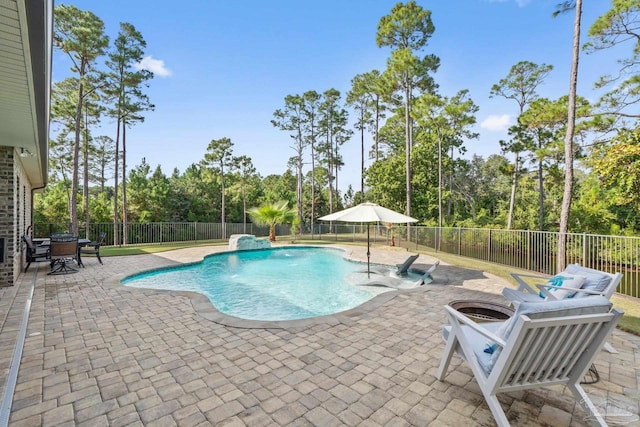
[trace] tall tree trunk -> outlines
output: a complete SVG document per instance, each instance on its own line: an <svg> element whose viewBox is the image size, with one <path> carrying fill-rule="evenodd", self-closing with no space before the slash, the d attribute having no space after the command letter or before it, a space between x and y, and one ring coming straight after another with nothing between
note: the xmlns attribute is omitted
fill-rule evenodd
<svg viewBox="0 0 640 427"><path fill-rule="evenodd" d="M313 121L311 124L311 133L310 137L311 145L311 163L312 167L311 174L311 216L310 218L311 232L312 240L314 233L315 211L315 139Z"/></svg>
<svg viewBox="0 0 640 427"><path fill-rule="evenodd" d="M243 178L242 186L241 190L242 190L243 210L243 233L247 234L246 233L246 199L245 182Z"/></svg>
<svg viewBox="0 0 640 427"><path fill-rule="evenodd" d="M380 108L380 100L378 95L376 98L376 107L375 130L374 136L375 156L375 161L379 161L379 148L378 144L379 132Z"/></svg>
<svg viewBox="0 0 640 427"><path fill-rule="evenodd" d="M364 133L364 108L361 112L361 192L360 203L364 203L364 180L365 160L365 156Z"/></svg>
<svg viewBox="0 0 640 427"><path fill-rule="evenodd" d="M103 193L105 192L105 183L106 169L106 165L104 161L101 161L100 174L100 192Z"/></svg>
<svg viewBox="0 0 640 427"><path fill-rule="evenodd" d="M442 139L441 135L438 135L438 226L441 227L443 226L443 218L442 187L443 183L442 174Z"/></svg>
<svg viewBox="0 0 640 427"><path fill-rule="evenodd" d="M508 231L512 229L514 212L515 208L515 202L517 189L519 166L519 152L515 152L514 165L514 169L512 177L512 182L510 200L508 216L507 227Z"/></svg>
<svg viewBox="0 0 640 427"><path fill-rule="evenodd" d="M84 133L85 133L83 155L83 200L85 223L85 238L89 239L89 227L90 223L89 206L89 151L89 142L88 121L87 112L85 112Z"/></svg>
<svg viewBox="0 0 640 427"><path fill-rule="evenodd" d="M454 149L452 145L451 150L451 168L449 176L449 192L447 212L448 217L450 222L453 215L453 178L455 170L454 171L455 164L453 156L454 156Z"/></svg>
<svg viewBox="0 0 640 427"><path fill-rule="evenodd" d="M406 80L405 89L405 116L406 138L406 200L406 215L411 217L412 197L412 181L411 154L413 145L412 134L412 122L410 114L411 99L411 89ZM410 241L410 223L407 223L406 232L407 230L407 241Z"/></svg>
<svg viewBox="0 0 640 427"><path fill-rule="evenodd" d="M123 244L127 245L129 240L128 237L128 229L127 206L127 200L126 183L127 179L126 168L126 121L124 117L122 120L122 171L123 169L122 178L122 213L123 235Z"/></svg>
<svg viewBox="0 0 640 427"><path fill-rule="evenodd" d="M412 175L411 164L411 158L412 144L410 118L410 89L405 85L405 132L406 144L405 148L406 188L406 215L411 216L411 201L412 197L411 184Z"/></svg>
<svg viewBox="0 0 640 427"><path fill-rule="evenodd" d="M572 55L572 62L568 102L568 117L565 141L565 176L563 197L561 210L557 260L557 271L563 271L566 265L566 249L568 228L572 198L573 184L573 163L574 155L573 142L575 130L575 113L580 41L582 0L576 0L575 7L574 33Z"/></svg>
<svg viewBox="0 0 640 427"><path fill-rule="evenodd" d="M222 238L226 240L226 226L225 203L225 183L224 166L222 161L220 165L221 177L221 216Z"/></svg>
<svg viewBox="0 0 640 427"><path fill-rule="evenodd" d="M80 66L79 74L78 97L76 106L75 129L75 139L73 153L72 190L71 188L70 211L71 228L70 232L77 237L78 233L77 200L77 198L79 171L79 164L80 142L82 117L83 93L83 84L82 80L84 76L86 64L82 59Z"/></svg>
<svg viewBox="0 0 640 427"><path fill-rule="evenodd" d="M121 120L119 112L118 113L115 147L115 156L114 179L114 198L113 221L114 228L113 237L113 244L117 246L120 241L119 237L118 204L118 187L119 169L118 165L119 161L119 144L120 134Z"/></svg>
<svg viewBox="0 0 640 427"><path fill-rule="evenodd" d="M296 190L297 206L297 215L300 226L303 224L303 141L302 132L299 123L298 125L297 135L298 147L299 151L298 152L296 168L297 168L297 186Z"/></svg>
<svg viewBox="0 0 640 427"><path fill-rule="evenodd" d="M327 171L328 171L329 191L329 214L333 213L333 139L331 133L331 122L329 119L329 125L327 131L327 142L329 151L329 155Z"/></svg>
<svg viewBox="0 0 640 427"><path fill-rule="evenodd" d="M334 187L336 195L336 208L338 208L339 198L339 189L338 191L339 186L338 175L339 171L338 158L339 160L338 151L338 142L336 137L334 160L335 182Z"/></svg>
<svg viewBox="0 0 640 427"><path fill-rule="evenodd" d="M545 231L544 219L545 215L544 208L544 198L545 200L544 187L543 164L542 160L538 160L538 175L539 197L539 231Z"/></svg>

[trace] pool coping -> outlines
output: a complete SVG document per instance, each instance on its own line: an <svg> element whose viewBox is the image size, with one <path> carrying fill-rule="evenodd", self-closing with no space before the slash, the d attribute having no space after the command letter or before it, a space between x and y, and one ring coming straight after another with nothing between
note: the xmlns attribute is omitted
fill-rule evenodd
<svg viewBox="0 0 640 427"><path fill-rule="evenodd" d="M195 291L184 291L130 287L120 282L124 279L139 274L181 266L191 265L203 262L207 256L226 253L239 252L238 250L226 250L203 256L200 260L185 262L176 261L177 265L145 269L133 274L123 274L114 276L103 283L110 287L114 287L131 292L144 292L148 294L169 294L189 298L192 306L197 314L206 319L215 323L230 327L245 329L276 329L307 328L319 324L342 325L350 325L354 323L356 318L373 310L385 304L398 296L406 294L429 292L425 285L410 289L393 289L379 294L359 305L348 310L332 314L303 319L270 321L243 319L220 312L206 296ZM345 248L336 246L327 246L303 245L307 247L325 248L330 247L341 250L345 259L361 262L357 259Z"/></svg>

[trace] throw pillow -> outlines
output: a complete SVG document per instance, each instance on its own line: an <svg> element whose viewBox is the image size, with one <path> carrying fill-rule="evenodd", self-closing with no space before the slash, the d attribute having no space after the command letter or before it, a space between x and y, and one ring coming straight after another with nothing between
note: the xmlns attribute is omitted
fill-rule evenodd
<svg viewBox="0 0 640 427"><path fill-rule="evenodd" d="M584 289L593 291L602 292L608 287L612 279L610 275L604 273L604 272L580 266L579 264L569 264L564 272L571 275L573 274L577 274L587 277L582 287ZM576 297L586 297L593 295L581 292L576 295Z"/></svg>
<svg viewBox="0 0 640 427"><path fill-rule="evenodd" d="M577 289L580 289L586 280L585 276L573 274L569 275L562 273L549 279L548 284L554 287L552 288L547 288L548 292L553 294L556 299L570 298L574 296ZM544 298L546 297L541 291L540 296Z"/></svg>

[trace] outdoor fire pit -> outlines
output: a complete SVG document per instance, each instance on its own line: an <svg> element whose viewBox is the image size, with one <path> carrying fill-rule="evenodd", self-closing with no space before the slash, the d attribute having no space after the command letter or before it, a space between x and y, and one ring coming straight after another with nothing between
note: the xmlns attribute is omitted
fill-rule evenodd
<svg viewBox="0 0 640 427"><path fill-rule="evenodd" d="M508 320L514 313L514 309L510 307L501 304L480 300L457 300L449 303L450 306L459 312L477 321L483 322L488 321L501 321Z"/></svg>

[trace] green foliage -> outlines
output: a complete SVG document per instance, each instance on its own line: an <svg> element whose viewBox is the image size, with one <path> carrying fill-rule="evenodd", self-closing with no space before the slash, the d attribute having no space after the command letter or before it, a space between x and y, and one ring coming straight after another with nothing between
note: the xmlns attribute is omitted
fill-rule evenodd
<svg viewBox="0 0 640 427"><path fill-rule="evenodd" d="M415 50L421 49L432 35L435 30L431 17L431 11L425 10L414 1L410 1L405 4L397 3L392 9L390 15L385 16L380 19L376 36L376 40L378 47L389 46L396 48Z"/></svg>
<svg viewBox="0 0 640 427"><path fill-rule="evenodd" d="M68 183L63 181L49 183L42 193L34 195L34 207L37 215L33 215L36 222L49 223L67 223L70 221L69 210L69 197L70 187Z"/></svg>
<svg viewBox="0 0 640 427"><path fill-rule="evenodd" d="M270 241L276 241L275 226L279 224L292 224L296 215L295 209L290 209L287 201L280 201L275 203L269 203L249 209L248 213L255 224L268 225L270 229L269 236Z"/></svg>
<svg viewBox="0 0 640 427"><path fill-rule="evenodd" d="M379 22L376 40L378 46L390 48L385 71L372 70L354 76L344 104L340 92L332 88L321 93L311 90L284 97L284 105L274 112L273 125L286 132L294 151L288 171L262 178L247 155L233 156L231 139L212 140L203 156L182 173L176 169L168 178L159 166L153 168L144 160L127 175L125 170L115 174L116 179L125 174L123 183L110 186L125 136L122 128L144 120L143 112L154 108L143 91L153 74L133 67L143 57L147 42L132 24L122 23L103 67L99 62L109 43L101 20L94 15L71 6L56 6L55 46L73 58L73 77L54 83L51 111L54 135L50 145L50 186L35 196L35 222L70 222L70 205L86 211L90 222L108 222L115 210L122 212L122 194L127 197L129 220L145 222L181 221L216 222L244 222L248 206L294 206L293 234L313 224L318 217L367 199L398 211L408 211L423 224L478 227L558 230L566 163L564 138L567 129L568 97L538 98L537 90L553 67L525 61L513 65L507 76L491 87L490 95L513 100L519 107L517 123L510 129L508 141L501 141L503 152L515 154L508 160L502 156L461 158L474 134L477 109L465 89L452 96L438 95L435 74L440 58L423 53L434 30L431 13L412 1L395 5ZM611 115L626 115L635 120L638 115L622 112L640 99L640 78L637 74L640 0L613 0L611 10L592 24L587 51L594 52L635 39L633 52L621 62L619 76L604 76L598 85L616 84L595 107L578 97L575 154L584 168L575 172L570 232L634 234L640 232L640 132L631 124L628 129L613 129ZM365 159L365 132L370 132L374 143L368 156L375 162L362 171L368 187L347 189L341 197L339 180L344 162L342 145L358 143ZM91 131L103 113L104 106L118 127L112 135L93 136ZM613 130L613 137L604 143L598 140L594 146L577 143L592 140L596 132ZM78 186L78 167L89 169L89 182ZM572 10L577 4L569 0L560 6ZM86 151L87 158L78 157L79 147ZM358 133L352 141L351 121ZM356 113L350 122L347 106Z"/></svg>
<svg viewBox="0 0 640 427"><path fill-rule="evenodd" d="M612 0L610 10L596 20L589 29L589 39L584 47L589 54L600 50L613 48L621 52L621 46L631 44L629 56L618 61L619 65L618 74L602 76L596 84L597 88L612 87L599 100L598 105L604 113L620 117L631 117L637 120L637 105L640 100L640 79L638 74L639 70L640 48L640 0Z"/></svg>
<svg viewBox="0 0 640 427"><path fill-rule="evenodd" d="M405 187L404 176L405 178L404 157L401 153L400 155L392 155L383 160L376 162L369 167L366 174L366 183L369 188L366 199L370 201L400 212L404 212L406 208L406 202L404 190Z"/></svg>
<svg viewBox="0 0 640 427"><path fill-rule="evenodd" d="M608 188L616 190L613 196L613 202L618 205L632 205L637 209L640 205L640 130L636 129L632 131L623 130L618 134L612 146L603 149L598 159L592 162L595 171L602 180L604 185Z"/></svg>

